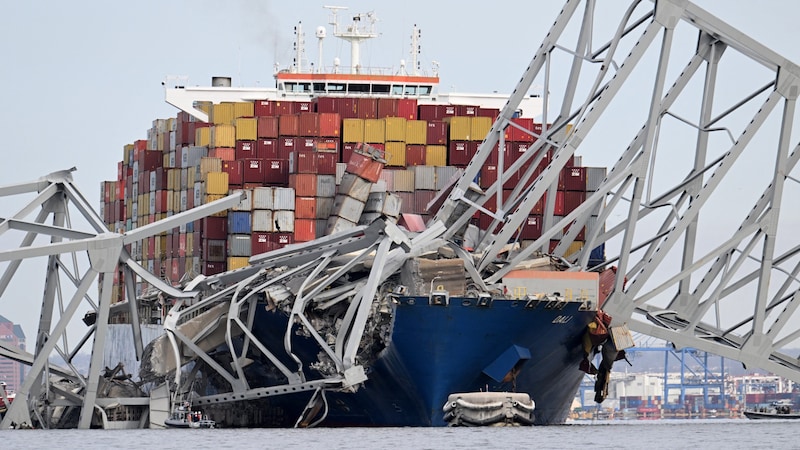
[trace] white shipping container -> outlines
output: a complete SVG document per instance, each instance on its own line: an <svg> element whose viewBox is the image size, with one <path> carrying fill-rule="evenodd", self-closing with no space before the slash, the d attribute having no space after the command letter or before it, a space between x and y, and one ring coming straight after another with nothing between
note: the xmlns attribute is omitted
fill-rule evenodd
<svg viewBox="0 0 800 450"><path fill-rule="evenodd" d="M340 194L335 197L333 208L333 214L354 223L357 223L364 209L365 204L357 199Z"/></svg>
<svg viewBox="0 0 800 450"><path fill-rule="evenodd" d="M598 190L600 185L607 175L607 169L604 167L586 167L586 176L587 180L586 185L586 192L593 192Z"/></svg>
<svg viewBox="0 0 800 450"><path fill-rule="evenodd" d="M236 234L228 235L228 256L235 256L246 257L251 256L251 235Z"/></svg>
<svg viewBox="0 0 800 450"><path fill-rule="evenodd" d="M357 225L357 224L341 217L335 216L331 216L328 220L326 224L326 235L330 235L353 228Z"/></svg>
<svg viewBox="0 0 800 450"><path fill-rule="evenodd" d="M176 136L176 132L174 131L170 131L169 134L169 150L176 149L176 143L177 141Z"/></svg>
<svg viewBox="0 0 800 450"><path fill-rule="evenodd" d="M253 210L252 215L252 232L273 232L274 230L273 211L269 210Z"/></svg>
<svg viewBox="0 0 800 450"><path fill-rule="evenodd" d="M371 182L353 174L347 173L343 176L337 194L347 196L357 200L362 203L366 201L370 193L371 186Z"/></svg>
<svg viewBox="0 0 800 450"><path fill-rule="evenodd" d="M448 183L452 178L454 180L459 178L463 172L463 169L457 167L449 166L444 166L442 167L436 167L436 186L435 190L440 191L444 189L448 184Z"/></svg>
<svg viewBox="0 0 800 450"><path fill-rule="evenodd" d="M186 189L180 191L180 211L182 212L187 210L188 208L188 193Z"/></svg>
<svg viewBox="0 0 800 450"><path fill-rule="evenodd" d="M260 209L269 210L274 209L274 204L273 199L274 193L272 187L258 187L253 190L253 197L252 206L254 210Z"/></svg>
<svg viewBox="0 0 800 450"><path fill-rule="evenodd" d="M169 158L168 163L169 161L169 167L173 168L176 167L176 150L170 150L169 153Z"/></svg>
<svg viewBox="0 0 800 450"><path fill-rule="evenodd" d="M243 191L247 197L238 204L231 209L237 211L252 211L253 207L252 205L253 201L253 190L236 189L231 191L230 194L241 194Z"/></svg>
<svg viewBox="0 0 800 450"><path fill-rule="evenodd" d="M341 181L343 176L346 171L347 165L347 163L336 163L336 185L340 184Z"/></svg>
<svg viewBox="0 0 800 450"><path fill-rule="evenodd" d="M317 197L316 200L317 207L316 208L316 219L327 219L331 216L333 211L334 197ZM322 229L326 228L323 225L321 228Z"/></svg>
<svg viewBox="0 0 800 450"><path fill-rule="evenodd" d="M414 190L436 190L436 171L434 166L427 166L422 165L418 166L413 166L412 170L414 173Z"/></svg>
<svg viewBox="0 0 800 450"><path fill-rule="evenodd" d="M398 218L401 212L402 204L402 198L394 193L388 193L384 201L381 213L389 217Z"/></svg>
<svg viewBox="0 0 800 450"><path fill-rule="evenodd" d="M295 190L292 188L275 187L273 190L273 209L277 211L282 210L294 211L295 207Z"/></svg>
<svg viewBox="0 0 800 450"><path fill-rule="evenodd" d="M371 193L380 192L386 192L387 190L386 181L378 178L377 182L373 183L372 184L370 191Z"/></svg>
<svg viewBox="0 0 800 450"><path fill-rule="evenodd" d="M400 192L414 192L415 186L414 176L415 172L409 169L410 170L398 170L394 171L394 187L393 191Z"/></svg>
<svg viewBox="0 0 800 450"><path fill-rule="evenodd" d="M283 210L279 210L273 212L274 226L274 232L294 232L294 224L295 218L294 211Z"/></svg>
<svg viewBox="0 0 800 450"><path fill-rule="evenodd" d="M204 189L204 182L194 182L193 196L194 206L198 206L202 204L203 193Z"/></svg>
<svg viewBox="0 0 800 450"><path fill-rule="evenodd" d="M332 175L317 175L316 179L317 181L317 185L316 189L317 197L328 197L333 198L336 194L336 176Z"/></svg>
<svg viewBox="0 0 800 450"><path fill-rule="evenodd" d="M156 191L157 173L156 171L151 171L149 174L149 178L148 183L150 192L154 192Z"/></svg>

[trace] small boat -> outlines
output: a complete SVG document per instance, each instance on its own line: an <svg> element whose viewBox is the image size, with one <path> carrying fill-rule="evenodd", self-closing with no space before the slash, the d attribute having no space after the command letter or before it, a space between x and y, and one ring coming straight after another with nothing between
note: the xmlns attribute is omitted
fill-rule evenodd
<svg viewBox="0 0 800 450"><path fill-rule="evenodd" d="M200 412L201 411L192 411L190 402L179 402L173 409L171 416L164 422L167 427L172 428L216 428L216 422Z"/></svg>
<svg viewBox="0 0 800 450"><path fill-rule="evenodd" d="M772 402L768 407L761 407L754 409L749 409L744 411L744 415L749 419L800 419L800 413L794 412L792 410L792 402L789 400L780 400Z"/></svg>

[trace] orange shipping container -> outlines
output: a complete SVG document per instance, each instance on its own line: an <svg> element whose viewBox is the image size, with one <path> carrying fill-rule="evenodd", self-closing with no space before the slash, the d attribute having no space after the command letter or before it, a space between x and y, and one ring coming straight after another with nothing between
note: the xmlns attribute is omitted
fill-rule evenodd
<svg viewBox="0 0 800 450"><path fill-rule="evenodd" d="M307 242L316 239L317 235L317 227L318 221L314 219L299 218L295 218L294 241L297 242Z"/></svg>
<svg viewBox="0 0 800 450"><path fill-rule="evenodd" d="M299 114L286 114L279 117L279 132L281 136L299 136Z"/></svg>
<svg viewBox="0 0 800 450"><path fill-rule="evenodd" d="M270 116L266 117L257 117L257 138L277 138L279 135L279 118L274 116Z"/></svg>
<svg viewBox="0 0 800 450"><path fill-rule="evenodd" d="M299 197L299 196L295 198L295 219L316 219L317 211L317 203L315 197ZM294 230L297 232L297 229Z"/></svg>
<svg viewBox="0 0 800 450"><path fill-rule="evenodd" d="M299 114L298 125L298 136L310 137L314 137L319 136L319 114L312 112L305 112Z"/></svg>
<svg viewBox="0 0 800 450"><path fill-rule="evenodd" d="M341 128L341 116L337 113L319 113L319 137L339 137Z"/></svg>

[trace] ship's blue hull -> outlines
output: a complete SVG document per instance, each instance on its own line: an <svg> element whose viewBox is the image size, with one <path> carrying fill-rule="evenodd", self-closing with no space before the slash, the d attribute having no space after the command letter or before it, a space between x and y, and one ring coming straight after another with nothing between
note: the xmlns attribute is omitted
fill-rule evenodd
<svg viewBox="0 0 800 450"><path fill-rule="evenodd" d="M367 368L368 380L354 393L328 392L327 397L329 411L321 426L445 426L442 409L449 394L484 390L527 392L535 402L536 425L563 423L584 373L578 369L582 356L582 335L595 315L594 311L581 310L578 301L547 306L543 303L534 308L526 308L525 301L495 300L488 306L478 306L475 299L451 299L448 306L428 305L428 297L403 297L394 307L389 333L391 337L374 361ZM310 398L310 392L269 397L264 404L269 419L258 425L292 427ZM286 317L259 307L254 333L276 354L282 354ZM295 337L293 343L295 354L304 361L314 361L320 350L311 340ZM501 380L512 367L518 373L510 380ZM320 378L312 371L306 370L307 379ZM286 358L287 367L296 367ZM264 377L265 385L275 384Z"/></svg>

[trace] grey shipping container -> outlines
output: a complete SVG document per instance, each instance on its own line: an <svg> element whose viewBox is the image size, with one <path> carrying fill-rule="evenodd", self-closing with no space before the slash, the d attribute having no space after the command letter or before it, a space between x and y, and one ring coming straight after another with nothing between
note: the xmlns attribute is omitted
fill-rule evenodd
<svg viewBox="0 0 800 450"><path fill-rule="evenodd" d="M336 177L333 175L317 175L316 179L317 183L316 192L318 197L328 197L333 198L336 194Z"/></svg>
<svg viewBox="0 0 800 450"><path fill-rule="evenodd" d="M362 203L366 201L370 193L371 186L371 182L353 174L346 173L343 177L338 189L337 194L347 196L357 200Z"/></svg>
<svg viewBox="0 0 800 450"><path fill-rule="evenodd" d="M253 210L252 215L252 230L255 232L273 232L274 230L273 211L269 210Z"/></svg>
<svg viewBox="0 0 800 450"><path fill-rule="evenodd" d="M331 216L333 211L334 197L317 197L316 202L317 206L316 211L316 219L326 219ZM319 229L324 230L324 226Z"/></svg>
<svg viewBox="0 0 800 450"><path fill-rule="evenodd" d="M326 227L326 235L330 235L339 232L350 229L356 226L356 223L348 220L341 217L336 216L332 216L327 220Z"/></svg>
<svg viewBox="0 0 800 450"><path fill-rule="evenodd" d="M294 211L295 207L295 192L293 188L289 188L275 187L273 190L273 209L277 211L280 210L285 210Z"/></svg>
<svg viewBox="0 0 800 450"><path fill-rule="evenodd" d="M253 190L253 209L257 209L270 210L274 209L274 203L273 201L274 191L272 187L258 187Z"/></svg>
<svg viewBox="0 0 800 450"><path fill-rule="evenodd" d="M243 234L233 234L228 236L228 256L240 257L251 256L251 236Z"/></svg>
<svg viewBox="0 0 800 450"><path fill-rule="evenodd" d="M253 208L253 190L242 190L239 189L231 191L231 194L240 194L241 192L245 192L246 196L244 200L242 200L239 204L234 206L231 210L238 211L251 211Z"/></svg>
<svg viewBox="0 0 800 450"><path fill-rule="evenodd" d="M350 221L350 222L357 223L364 208L364 203L354 198L340 194L336 196L333 207L333 213L334 215Z"/></svg>
<svg viewBox="0 0 800 450"><path fill-rule="evenodd" d="M414 166L412 169L414 173L414 186L415 190L436 190L436 171L434 166L427 166L422 165L418 166Z"/></svg>
<svg viewBox="0 0 800 450"><path fill-rule="evenodd" d="M347 165L347 163L336 163L336 184L339 185L346 171Z"/></svg>
<svg viewBox="0 0 800 450"><path fill-rule="evenodd" d="M280 210L273 213L273 217L275 229L273 230L276 232L294 232L294 219L295 221L294 211Z"/></svg>
<svg viewBox="0 0 800 450"><path fill-rule="evenodd" d="M597 191L600 185L605 178L608 170L604 167L587 167L586 172L587 173L586 178L587 176L586 188L587 192L592 192Z"/></svg>
<svg viewBox="0 0 800 450"><path fill-rule="evenodd" d="M463 169L457 167L449 166L444 166L442 167L436 167L436 190L439 191L443 190L448 184L451 179L456 179L460 176L463 171Z"/></svg>
<svg viewBox="0 0 800 450"><path fill-rule="evenodd" d="M409 169L410 170L398 170L394 171L394 192L413 192L415 187L414 178L414 171Z"/></svg>

